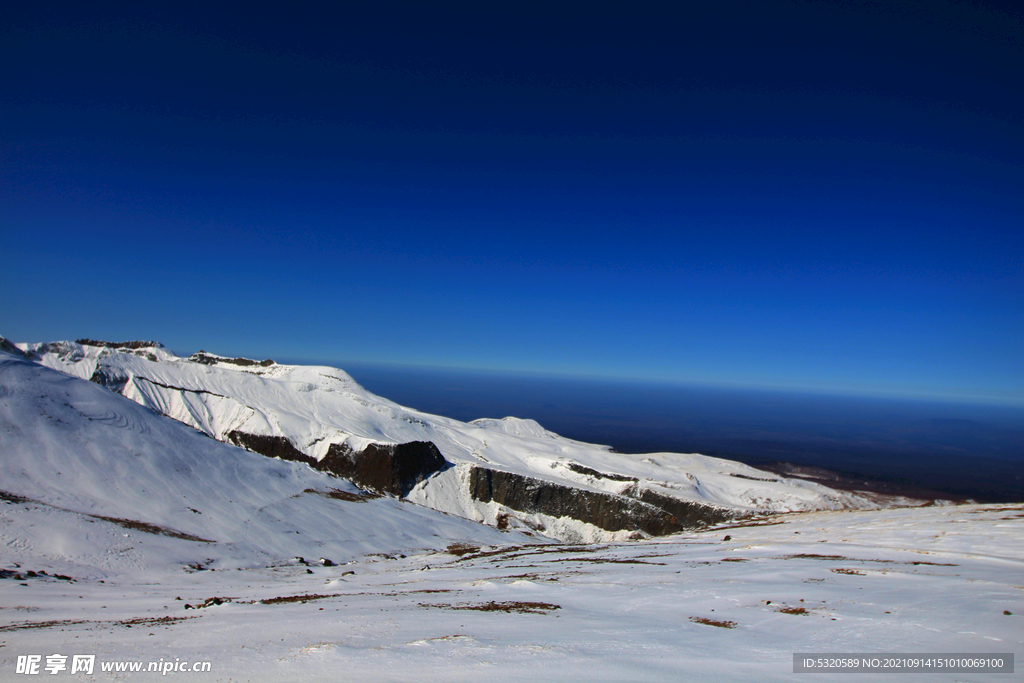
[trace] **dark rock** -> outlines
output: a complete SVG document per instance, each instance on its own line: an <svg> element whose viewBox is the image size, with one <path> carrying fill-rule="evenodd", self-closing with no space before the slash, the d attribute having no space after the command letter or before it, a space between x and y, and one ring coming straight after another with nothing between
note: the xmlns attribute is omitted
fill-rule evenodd
<svg viewBox="0 0 1024 683"><path fill-rule="evenodd" d="M672 514L647 503L610 493L587 491L518 474L474 466L470 472L470 493L473 498L482 502L493 501L512 509L527 513L538 513L556 517L567 516L599 527L608 531L637 530L653 535L664 535L678 532L683 528Z"/></svg>
<svg viewBox="0 0 1024 683"><path fill-rule="evenodd" d="M731 535L726 535L723 539L723 541L727 542L732 540L732 539Z"/></svg>
<svg viewBox="0 0 1024 683"><path fill-rule="evenodd" d="M286 437L249 434L235 429L226 435L229 443L266 456L286 460L302 462L313 467L317 466L316 460L298 450Z"/></svg>
<svg viewBox="0 0 1024 683"><path fill-rule="evenodd" d="M344 444L331 444L325 458L314 466L319 469L350 480L361 488L380 493L385 493L401 497L407 495L416 485L435 473L451 467L432 442L415 441L402 444L371 444L361 451L356 452Z"/></svg>
<svg viewBox="0 0 1024 683"><path fill-rule="evenodd" d="M155 341L142 341L110 342L87 339L79 339L75 342L84 346L119 349L128 349L130 350L148 348L163 348L163 345Z"/></svg>
<svg viewBox="0 0 1024 683"><path fill-rule="evenodd" d="M267 367L275 365L275 361L268 359L261 361L239 357L233 358L222 357L209 354L201 350L191 356L186 360L206 365L213 365L219 363L230 364L242 367L247 367L256 366Z"/></svg>
<svg viewBox="0 0 1024 683"><path fill-rule="evenodd" d="M700 528L725 521L735 517L737 513L731 510L693 501L682 500L646 489L633 486L626 495L657 507L673 515L683 528Z"/></svg>
<svg viewBox="0 0 1024 683"><path fill-rule="evenodd" d="M129 376L122 370L108 366L98 365L89 380L118 394L124 394L124 388L129 380Z"/></svg>
<svg viewBox="0 0 1024 683"><path fill-rule="evenodd" d="M228 442L266 456L304 463L314 468L349 480L361 488L377 493L404 496L417 484L436 472L452 467L432 442L412 442L401 444L371 444L361 451L356 452L344 444L331 444L325 458L319 462L298 450L286 437L257 435L234 430L226 435ZM356 498L353 494L337 493L344 495ZM364 495L360 500L370 497Z"/></svg>
<svg viewBox="0 0 1024 683"><path fill-rule="evenodd" d="M567 463L568 469L583 475L612 480L615 481L625 481L638 482L638 478L623 475L606 473L601 472L574 462Z"/></svg>
<svg viewBox="0 0 1024 683"><path fill-rule="evenodd" d="M771 482L778 483L778 480L773 478L766 478L756 477L748 475L737 473L728 473L733 477L745 479L754 481Z"/></svg>

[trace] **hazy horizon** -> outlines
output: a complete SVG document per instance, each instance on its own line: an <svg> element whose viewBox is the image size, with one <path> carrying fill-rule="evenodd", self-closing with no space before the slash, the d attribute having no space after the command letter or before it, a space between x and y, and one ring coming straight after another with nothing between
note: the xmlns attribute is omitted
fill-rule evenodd
<svg viewBox="0 0 1024 683"><path fill-rule="evenodd" d="M611 446L623 453L696 452L759 465L777 461L814 466L882 481L899 482L922 490L990 501L1024 501L1024 412L1021 408L920 400L774 391L736 387L716 387L628 381L460 371L349 363L348 373L370 391L408 407L465 421L510 416L535 420L549 430L574 439Z"/></svg>

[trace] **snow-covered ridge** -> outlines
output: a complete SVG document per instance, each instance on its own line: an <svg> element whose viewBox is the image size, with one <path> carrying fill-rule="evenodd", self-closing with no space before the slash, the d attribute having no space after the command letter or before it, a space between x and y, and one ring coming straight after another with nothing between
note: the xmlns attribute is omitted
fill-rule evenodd
<svg viewBox="0 0 1024 683"><path fill-rule="evenodd" d="M272 565L296 556L346 561L369 554L444 547L451 542L507 542L516 536L387 497L369 497L348 482L300 464L267 458L217 441L94 384L48 369L6 350L0 342L0 544L16 559L33 558L60 572L117 575L121 573L195 563L248 567Z"/></svg>
<svg viewBox="0 0 1024 683"><path fill-rule="evenodd" d="M594 540L624 537L637 532L658 534L744 514L876 507L878 503L868 497L774 475L734 462L700 455L665 453L634 455L614 453L607 447L574 441L550 432L534 421L516 418L480 419L467 423L410 409L370 393L340 369L320 366L298 366L198 353L185 359L152 342L114 344L82 341L17 345L31 358L48 367L101 384L134 401L219 439L282 458L298 460L359 480L369 469L359 455L371 452L393 472L403 472L404 483L396 490L412 502L500 527L526 527L567 540ZM445 464L417 469L424 458ZM439 461L424 444L431 444L441 456ZM372 466L377 475L384 465Z"/></svg>

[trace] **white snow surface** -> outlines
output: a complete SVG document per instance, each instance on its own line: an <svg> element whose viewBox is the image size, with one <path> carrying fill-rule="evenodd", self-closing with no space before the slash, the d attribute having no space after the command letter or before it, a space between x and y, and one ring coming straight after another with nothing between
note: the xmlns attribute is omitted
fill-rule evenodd
<svg viewBox="0 0 1024 683"><path fill-rule="evenodd" d="M319 366L269 365L236 365L226 358L205 354L221 361L206 365L176 356L160 346L129 350L60 342L45 344L20 344L20 348L36 354L43 365L88 380L98 370L123 382L123 396L223 441L231 431L287 438L298 450L320 461L332 444L345 444L357 451L372 443L392 444L430 440L455 467L430 477L409 494L408 499L439 510L494 525L502 506L472 500L465 483L471 466L477 464L586 490L622 493L634 483L572 471L571 463L604 473L637 479L642 487L677 498L727 508L739 514L879 507L878 498L830 489L815 483L785 478L732 461L695 454L666 453L631 455L612 452L609 447L578 442L550 432L534 421L511 417L463 422L414 410L370 393L340 369ZM615 540L629 532L608 532L574 520L517 514L514 519L545 528L545 533L563 540L588 541Z"/></svg>
<svg viewBox="0 0 1024 683"><path fill-rule="evenodd" d="M303 465L266 458L215 440L94 384L0 351L0 601L0 681L28 680L16 671L18 656L77 655L97 655L93 675L61 673L77 680L167 680L158 672L145 672L150 663L210 662L210 672L167 674L194 681L406 681L420 683L487 680L624 681L792 681L806 678L792 673L792 653L1007 653L1024 651L1024 505L976 505L806 512L761 517L659 539L567 546L515 531L502 531L393 498L359 499L356 487ZM930 673L920 678L932 681L1004 681L1008 675ZM842 681L906 680L906 675L843 674ZM104 664L141 663L142 673L103 672ZM543 434L531 438L566 442Z"/></svg>
<svg viewBox="0 0 1024 683"><path fill-rule="evenodd" d="M94 384L49 369L0 351L0 490L10 498L28 500L36 523L15 541L5 528L0 540L73 571L75 566L140 570L199 561L227 566L259 566L297 556L346 561L370 553L445 547L449 543L469 539L507 542L508 536L494 529L391 498L365 498L348 482L297 463L268 458L217 441ZM155 526L165 533L145 533L132 528L133 523ZM121 525L107 523L102 517L122 520ZM191 536L202 540L182 541L179 536Z"/></svg>

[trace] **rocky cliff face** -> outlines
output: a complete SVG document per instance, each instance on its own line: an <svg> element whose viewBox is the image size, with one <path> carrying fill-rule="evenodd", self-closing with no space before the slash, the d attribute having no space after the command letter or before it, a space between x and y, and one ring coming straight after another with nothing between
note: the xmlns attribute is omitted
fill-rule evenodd
<svg viewBox="0 0 1024 683"><path fill-rule="evenodd" d="M655 537L728 519L730 511L679 500L642 489L637 483L623 495L585 490L505 471L476 466L470 469L469 486L471 499L486 503L495 502L514 511L575 519L608 531L639 531ZM235 430L226 434L229 443L268 457L305 463L311 467L349 480L364 490L401 497L407 496L415 486L429 477L453 466L433 443L420 441L397 444L371 444L358 452L343 444L331 444L326 457L319 461L303 453L285 437L253 434ZM601 473L576 464L574 471L593 476L636 483L637 479ZM117 385L107 374L92 380L116 390Z"/></svg>
<svg viewBox="0 0 1024 683"><path fill-rule="evenodd" d="M409 442L400 444L371 444L361 451L354 451L343 444L332 444L326 457L317 464L317 468L348 479L361 488L375 492L389 494L401 497L407 495L416 485L435 473L452 466L431 442Z"/></svg>
<svg viewBox="0 0 1024 683"><path fill-rule="evenodd" d="M332 444L325 459L318 461L300 451L285 437L250 434L233 430L227 436L230 443L266 456L305 463L314 468L349 480L364 490L401 497L406 496L416 485L435 473L452 466L441 454L432 442L412 442L400 444L371 444L361 451L355 451L344 444Z"/></svg>
<svg viewBox="0 0 1024 683"><path fill-rule="evenodd" d="M737 511L692 501L682 500L647 489L635 485L625 495L661 509L673 516L684 529L700 528L719 523L741 516Z"/></svg>
<svg viewBox="0 0 1024 683"><path fill-rule="evenodd" d="M471 499L482 502L495 502L514 511L575 519L609 531L639 531L655 537L724 521L736 515L734 511L677 499L635 486L622 495L584 490L510 472L476 466L470 469L469 486ZM351 481L365 490L402 497L427 478L452 466L432 442L412 442L392 445L372 444L360 451L355 451L343 444L332 444L326 457L318 462L302 453L284 437L256 435L233 431L227 436L230 443L267 456L301 462Z"/></svg>
<svg viewBox="0 0 1024 683"><path fill-rule="evenodd" d="M316 467L318 462L300 451L285 437L250 434L235 430L227 433L227 441L232 444L263 455L269 457L306 463L312 467Z"/></svg>
<svg viewBox="0 0 1024 683"><path fill-rule="evenodd" d="M543 522L549 536L586 539L629 535L634 531L661 536L751 513L875 506L874 502L853 494L834 491L813 483L790 481L729 461L692 454L655 454L645 457L614 453L609 448L563 438L533 421L511 417L462 422L406 408L368 392L341 370L323 366L295 366L201 352L184 359L153 342L77 341L11 346L31 360L96 383L212 437L269 457L300 462L344 478L365 489L402 498L441 511L501 525L518 516L523 523Z"/></svg>
<svg viewBox="0 0 1024 683"><path fill-rule="evenodd" d="M684 528L673 515L654 505L615 494L583 490L514 473L474 466L470 472L470 493L473 499L483 502L495 502L512 509L527 513L538 513L556 517L570 517L608 531L635 530L656 536L679 532Z"/></svg>

